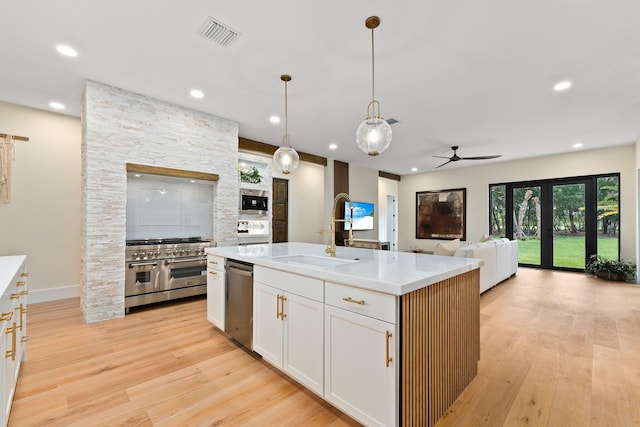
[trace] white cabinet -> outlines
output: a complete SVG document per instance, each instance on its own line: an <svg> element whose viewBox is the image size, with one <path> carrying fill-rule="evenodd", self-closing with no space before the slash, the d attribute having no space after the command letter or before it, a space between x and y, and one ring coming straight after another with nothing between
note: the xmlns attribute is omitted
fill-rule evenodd
<svg viewBox="0 0 640 427"><path fill-rule="evenodd" d="M207 260L207 319L215 326L222 330L225 328L225 309L226 293L225 266L223 257L208 255Z"/></svg>
<svg viewBox="0 0 640 427"><path fill-rule="evenodd" d="M364 424L371 426L396 426L398 417L398 403L397 378L398 372L397 329L395 324L396 302L395 297L327 282L326 287L325 328L325 399Z"/></svg>
<svg viewBox="0 0 640 427"><path fill-rule="evenodd" d="M2 359L0 366L2 370L0 382L1 388L0 395L2 399L0 420L3 426L7 425L20 367L25 358L26 339L27 283L26 256L13 256L11 257L0 257L0 316L1 320L0 328L1 334L0 338L2 351L0 355Z"/></svg>
<svg viewBox="0 0 640 427"><path fill-rule="evenodd" d="M319 395L323 395L323 319L324 315L323 292L323 281L256 266L254 270L254 309L253 350L262 356L264 360L274 365L305 386Z"/></svg>

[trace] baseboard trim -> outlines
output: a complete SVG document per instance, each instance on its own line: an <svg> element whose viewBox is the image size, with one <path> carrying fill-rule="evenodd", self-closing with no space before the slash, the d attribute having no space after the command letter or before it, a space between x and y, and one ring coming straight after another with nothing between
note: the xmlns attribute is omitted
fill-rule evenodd
<svg viewBox="0 0 640 427"><path fill-rule="evenodd" d="M47 289L36 290L32 289L29 290L28 301L30 303L37 303L57 300L78 297L80 296L80 286L78 285L69 286Z"/></svg>

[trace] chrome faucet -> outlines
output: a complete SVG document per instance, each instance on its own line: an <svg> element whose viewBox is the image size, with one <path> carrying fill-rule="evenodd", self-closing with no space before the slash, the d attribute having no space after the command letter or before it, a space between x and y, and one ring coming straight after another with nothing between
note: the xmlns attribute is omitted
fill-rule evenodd
<svg viewBox="0 0 640 427"><path fill-rule="evenodd" d="M345 193L340 193L335 196L332 210L331 219L331 226L330 230L320 230L320 232L328 231L331 235L331 244L325 250L326 253L330 254L331 258L336 256L336 245L335 241L336 225L337 222L350 223L349 232L349 244L353 244L353 235L352 231L353 227L353 223L352 219L353 215L353 206L352 201L349 195ZM343 198L349 202L349 208L351 211L351 215L349 219L336 219L336 209L338 201Z"/></svg>

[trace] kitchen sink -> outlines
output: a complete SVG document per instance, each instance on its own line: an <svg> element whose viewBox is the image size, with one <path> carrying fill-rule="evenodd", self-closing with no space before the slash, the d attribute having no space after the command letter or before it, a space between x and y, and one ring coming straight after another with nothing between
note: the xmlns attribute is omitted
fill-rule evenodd
<svg viewBox="0 0 640 427"><path fill-rule="evenodd" d="M275 260L286 263L295 264L309 265L321 267L328 267L354 263L358 260L353 260L323 256L302 254L300 255L292 255L273 257L273 260Z"/></svg>

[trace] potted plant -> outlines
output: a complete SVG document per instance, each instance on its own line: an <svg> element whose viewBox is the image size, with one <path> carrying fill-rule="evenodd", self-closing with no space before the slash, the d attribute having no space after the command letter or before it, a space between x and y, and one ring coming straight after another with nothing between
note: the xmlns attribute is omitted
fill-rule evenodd
<svg viewBox="0 0 640 427"><path fill-rule="evenodd" d="M635 279L636 265L632 262L621 260L622 261L608 259L598 255L592 255L586 265L586 271L600 278L609 280L622 281L631 280Z"/></svg>

